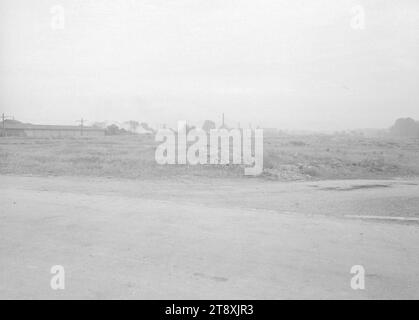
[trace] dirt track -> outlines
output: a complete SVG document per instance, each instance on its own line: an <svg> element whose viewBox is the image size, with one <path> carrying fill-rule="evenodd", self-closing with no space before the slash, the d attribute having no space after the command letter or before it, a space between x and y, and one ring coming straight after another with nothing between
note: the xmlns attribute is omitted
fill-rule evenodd
<svg viewBox="0 0 419 320"><path fill-rule="evenodd" d="M346 219L345 215L369 215L419 217L419 196L418 181L348 181L289 183L268 182L255 179L192 181L132 181L105 179L49 178L0 176L0 298L75 298L268 299L293 298L419 298L419 223L380 222ZM63 265L66 272L66 289L61 292L50 289L51 265ZM354 291L350 287L350 267L362 264L366 270L366 289Z"/></svg>

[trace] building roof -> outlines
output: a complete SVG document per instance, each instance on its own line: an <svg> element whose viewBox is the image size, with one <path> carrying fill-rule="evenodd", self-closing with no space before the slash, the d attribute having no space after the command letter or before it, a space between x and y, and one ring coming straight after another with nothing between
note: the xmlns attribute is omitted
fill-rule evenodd
<svg viewBox="0 0 419 320"><path fill-rule="evenodd" d="M4 124L5 129L9 129L32 130L62 130L74 131L76 130L80 132L81 128L80 126L64 125L38 125L27 123L23 123L16 121L10 120L6 120ZM83 126L83 131L104 131L104 129L100 128L93 127ZM0 128L2 128L2 125L0 121Z"/></svg>

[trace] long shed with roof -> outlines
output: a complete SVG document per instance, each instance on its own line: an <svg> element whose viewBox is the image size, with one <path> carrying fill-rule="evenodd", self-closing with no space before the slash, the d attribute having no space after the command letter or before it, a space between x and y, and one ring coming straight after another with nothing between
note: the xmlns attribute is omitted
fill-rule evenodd
<svg viewBox="0 0 419 320"><path fill-rule="evenodd" d="M22 123L17 121L8 121L6 120L3 126L0 122L0 131L3 136L15 136L38 137L80 137L105 136L105 130L100 128L84 126L58 125L39 125Z"/></svg>

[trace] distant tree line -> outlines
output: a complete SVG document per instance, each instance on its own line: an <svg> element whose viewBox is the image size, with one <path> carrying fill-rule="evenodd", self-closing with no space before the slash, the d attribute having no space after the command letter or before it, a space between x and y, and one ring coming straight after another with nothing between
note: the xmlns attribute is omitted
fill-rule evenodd
<svg viewBox="0 0 419 320"><path fill-rule="evenodd" d="M397 120L396 120L395 124L390 128L390 131L391 135L399 137L415 137L419 138L419 122L411 118L401 118Z"/></svg>
<svg viewBox="0 0 419 320"><path fill-rule="evenodd" d="M105 134L108 135L128 135L133 134L133 133L123 128L118 127L116 124L111 124L113 125L108 125L105 129Z"/></svg>
<svg viewBox="0 0 419 320"><path fill-rule="evenodd" d="M136 134L142 132L138 132L138 128L142 128L145 132L154 133L155 131L154 129L150 127L147 123L144 122L140 123L134 120L130 120L123 123L124 128L116 124L113 124L109 125L105 122L97 122L93 124L93 127L97 127L100 128L105 129L105 134L108 135L131 135Z"/></svg>

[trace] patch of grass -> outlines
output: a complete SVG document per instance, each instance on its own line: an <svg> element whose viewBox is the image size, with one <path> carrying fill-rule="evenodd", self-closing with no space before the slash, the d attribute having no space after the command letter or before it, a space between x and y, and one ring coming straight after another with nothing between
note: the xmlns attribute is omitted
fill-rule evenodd
<svg viewBox="0 0 419 320"><path fill-rule="evenodd" d="M99 138L67 139L47 139L8 137L0 138L0 173L9 174L98 176L130 178L201 177L244 177L242 165L169 165L161 166L156 163L154 155L157 144L152 136L107 136ZM347 136L347 137L328 135L311 135L307 136L285 136L265 137L264 146L264 172L261 178L283 180L385 178L419 176L419 145L417 140L408 140L372 139Z"/></svg>

